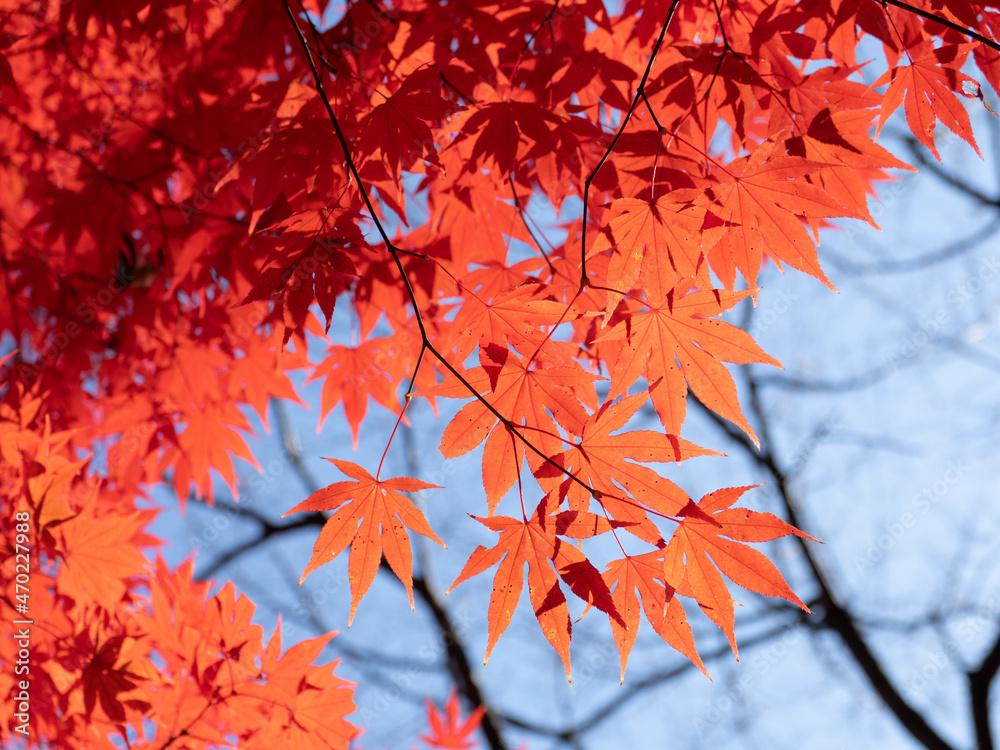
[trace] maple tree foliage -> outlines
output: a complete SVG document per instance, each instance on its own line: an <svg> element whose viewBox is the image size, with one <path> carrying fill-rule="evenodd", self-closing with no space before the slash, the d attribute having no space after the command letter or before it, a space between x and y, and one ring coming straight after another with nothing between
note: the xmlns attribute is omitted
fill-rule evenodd
<svg viewBox="0 0 1000 750"><path fill-rule="evenodd" d="M454 748L458 750L466 750L475 746L475 742L470 740L470 736L477 728L481 722L483 711L481 707L474 710L471 715L462 720L461 711L456 693L452 692L445 706L444 714L438 711L436 707L428 701L427 706L429 726L432 734L421 736L425 743L432 747L447 748Z"/></svg>
<svg viewBox="0 0 1000 750"><path fill-rule="evenodd" d="M168 482L179 497L214 501L213 473L238 493L234 457L251 462L249 411L264 421L271 399L299 399L289 372L323 381L321 421L340 403L355 442L372 401L400 417L413 398L463 400L439 447L449 459L483 446L482 502L465 508L499 537L473 553L455 584L496 567L489 612L489 656L526 588L537 621L571 676L571 602L608 619L624 672L641 620L704 671L688 619L696 604L737 649L733 598L726 582L805 606L755 544L800 532L774 516L738 507L743 488L721 488L696 501L669 478L671 464L718 453L682 437L688 397L698 401L756 441L726 364L778 363L722 314L756 300L761 265L790 266L829 286L817 249L819 233L838 217L874 224L867 200L903 163L875 142L876 132L901 105L914 136L936 154L938 122L975 146L966 106L985 106L981 87L1000 87L999 11L970 0L778 0L624 0L615 10L599 0L351 3L336 9L323 0L246 3L177 0L102 4L4 1L0 14L0 328L6 334L0 397L0 440L5 612L16 607L14 531L30 517L32 560L31 739L56 747L203 748L223 745L345 747L355 733L351 687L316 660L331 634L283 648L279 629L265 642L251 603L228 584L212 597L187 563L173 570L155 556L150 488ZM411 588L410 531L444 544L407 494L433 485L334 456L331 460L346 477L285 510L329 512L303 577L350 547L351 617L384 559ZM429 714L430 745L463 748L480 715L462 721L453 702ZM591 558L594 537L614 538L619 557ZM349 308L353 331L330 333L336 307ZM543 209L567 216L554 234L537 223ZM655 431L632 424L648 404L660 420ZM14 664L18 645L4 637L0 660ZM11 693L15 674L3 670L0 693ZM318 360L309 355L315 340L328 346Z"/></svg>

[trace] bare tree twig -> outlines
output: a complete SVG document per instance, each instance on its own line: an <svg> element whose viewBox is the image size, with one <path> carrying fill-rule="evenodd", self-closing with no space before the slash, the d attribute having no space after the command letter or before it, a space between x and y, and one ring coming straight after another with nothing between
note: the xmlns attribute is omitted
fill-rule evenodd
<svg viewBox="0 0 1000 750"><path fill-rule="evenodd" d="M984 205L1000 209L1000 197L992 197L970 185L965 181L949 173L933 160L928 158L923 148L915 138L911 136L903 138L911 152L922 168L926 169L947 184L971 198Z"/></svg>
<svg viewBox="0 0 1000 750"><path fill-rule="evenodd" d="M612 699L573 726L560 729L539 724L526 719L508 715L504 718L510 725L538 735L556 738L567 742L583 734L609 719L634 699L650 689L670 681L691 670L694 666L691 662L685 661L677 665L655 672L625 687ZM745 649L765 643L786 632L792 625L784 623L752 637L741 640L741 646ZM704 662L728 656L732 652L728 644L705 655Z"/></svg>
<svg viewBox="0 0 1000 750"><path fill-rule="evenodd" d="M1000 228L1000 217L996 217L970 235L949 243L942 248L916 256L907 258L859 262L845 259L826 249L825 254L841 271L853 275L863 275L873 271L879 274L896 274L917 271L961 256L977 248L980 244L994 236Z"/></svg>
<svg viewBox="0 0 1000 750"><path fill-rule="evenodd" d="M992 736L989 701L992 683L1000 668L1000 638L998 638L975 671L968 673L969 694L975 734L979 750L993 750L994 744Z"/></svg>
<svg viewBox="0 0 1000 750"><path fill-rule="evenodd" d="M755 379L757 387L774 387L787 390L808 391L831 393L842 393L867 389L887 379L900 369L912 365L915 361L911 358L896 365L881 365L858 374L836 379L807 378L780 374L762 375Z"/></svg>
<svg viewBox="0 0 1000 750"><path fill-rule="evenodd" d="M958 32L970 38L980 42L993 49L1000 51L1000 44L982 35L975 31L955 23L941 16L922 9L900 0L881 0L883 5L891 5L920 16Z"/></svg>
<svg viewBox="0 0 1000 750"><path fill-rule="evenodd" d="M913 738L929 750L953 750L952 745L945 741L905 699L892 682L871 650L848 609L838 602L828 577L813 554L807 541L795 536L816 584L820 590L819 604L823 625L837 632L854 659L884 703ZM700 406L712 420L743 448L756 463L773 477L788 520L793 526L808 533L800 517L789 484L789 478L774 456L769 424L760 399L757 383L748 368L747 372L751 406L756 418L761 450L757 450L747 435L707 408L691 395L691 399Z"/></svg>

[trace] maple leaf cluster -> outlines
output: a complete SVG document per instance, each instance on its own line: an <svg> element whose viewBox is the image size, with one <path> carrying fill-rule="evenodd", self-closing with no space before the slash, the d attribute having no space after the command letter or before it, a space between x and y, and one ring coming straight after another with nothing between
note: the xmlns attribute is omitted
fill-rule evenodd
<svg viewBox="0 0 1000 750"><path fill-rule="evenodd" d="M413 398L466 400L444 431L440 452L450 459L483 446L483 525L500 535L494 547L476 549L456 583L497 567L489 610L489 654L514 612L524 587L543 632L570 671L570 594L608 617L624 670L643 612L654 632L702 668L682 600L696 604L736 647L733 601L723 577L749 590L803 604L754 544L799 532L772 515L733 507L746 488L719 489L696 502L665 475L674 463L717 453L681 437L691 397L755 439L727 365L779 364L723 315L736 305L754 303L762 265L790 266L827 284L817 250L819 231L841 217L875 224L866 204L877 183L904 166L874 139L900 105L916 138L937 155L937 121L975 147L967 107L985 107L983 88L1000 88L999 13L984 1L625 0L615 14L600 0L351 3L338 11L326 2L222 3L208 0L30 3L11 0L0 14L0 330L5 331L0 440L4 532L18 511L31 513L39 569L33 605L48 624L31 657L47 709L33 714L38 734L68 747L85 735L99 745L115 732L136 747L271 743L280 732L343 748L349 739L350 690L325 667L310 666L325 640L300 643L281 658L277 633L265 648L249 602L226 586L214 597L183 568L146 563L149 488L160 482L213 502L216 475L238 493L234 456L252 462L249 413L266 421L270 399L299 399L289 373L322 381L321 421L339 404L356 443L371 400L399 416ZM412 584L409 530L440 541L407 494L431 485L334 460L350 481L335 483L290 509L330 511L305 574L349 548L353 615L383 557L409 590ZM616 538L622 556L593 564L589 539ZM562 218L555 232L538 218L553 211ZM656 429L636 428L646 412L659 420Z"/></svg>
<svg viewBox="0 0 1000 750"><path fill-rule="evenodd" d="M114 472L103 478L86 472L86 461L72 461L71 431L53 429L53 416L39 393L16 376L6 379L0 405L0 491L6 512L0 520L5 610L23 623L31 619L29 659L19 659L21 644L11 638L0 639L0 693L14 695L23 675L30 675L30 725L23 733L4 722L3 741L13 738L45 739L51 747L119 748L113 737L133 748L202 748L237 741L245 747L273 747L291 742L300 747L344 748L357 729L344 718L354 711L352 686L332 673L335 664L312 666L333 633L296 644L282 653L280 625L265 645L261 627L251 622L255 607L244 595L236 596L231 582L209 597L209 583L193 581L190 561L172 571L159 559L151 566L141 550L154 550L160 541L143 531L156 512L141 509L142 495L119 487ZM16 552L34 562L30 576L15 576ZM15 549L19 525L30 542ZM21 673L9 667L23 662Z"/></svg>

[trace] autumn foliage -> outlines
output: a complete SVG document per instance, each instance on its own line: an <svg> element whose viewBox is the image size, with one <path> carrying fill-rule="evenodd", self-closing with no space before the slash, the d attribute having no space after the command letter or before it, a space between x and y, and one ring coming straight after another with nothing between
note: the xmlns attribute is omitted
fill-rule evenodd
<svg viewBox="0 0 1000 750"><path fill-rule="evenodd" d="M439 445L446 459L482 448L482 493L462 495L463 508L497 536L493 546L477 548L454 585L491 573L488 657L525 592L544 634L571 673L572 616L607 617L624 671L642 621L704 671L688 621L696 606L736 645L733 601L727 582L805 606L755 544L799 532L775 516L739 507L745 487L719 489L696 501L669 478L672 464L718 453L681 437L691 398L755 439L726 364L778 363L724 316L733 306L755 304L762 265L790 266L830 286L817 253L818 234L836 218L873 223L867 201L901 163L874 139L899 107L915 137L937 155L943 126L975 147L967 109L986 106L983 91L1000 87L999 12L971 0L623 0L529 0L481 2L365 1L334 8L325 1L5 2L0 11L0 306L0 484L5 621L16 619L15 539L28 527L31 563L30 741L63 748L345 747L355 733L351 687L316 660L331 635L287 646L252 622L254 605L227 583L213 596L187 563L174 571L156 557L150 488L168 482L180 500L214 501L220 479L237 495L236 457L251 463L249 411L266 421L270 399L298 399L290 371L322 381L321 422L339 406L356 444L371 403L400 416L412 399L461 402ZM419 478L387 477L376 460L330 458L346 478L280 512L329 511L304 576L348 549L353 615L383 559L410 589L412 532L442 543L408 493L444 494ZM430 744L463 748L477 725L452 704L430 714ZM0 637L0 695L15 694L18 643ZM591 558L592 537L616 538L617 557ZM12 722L1 729L3 741L21 736Z"/></svg>

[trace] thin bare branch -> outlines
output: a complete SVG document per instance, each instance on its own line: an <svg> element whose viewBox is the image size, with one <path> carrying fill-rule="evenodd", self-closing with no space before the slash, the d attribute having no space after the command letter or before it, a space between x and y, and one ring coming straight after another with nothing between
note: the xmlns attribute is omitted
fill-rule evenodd
<svg viewBox="0 0 1000 750"><path fill-rule="evenodd" d="M859 667L865 674L873 688L888 708L913 738L929 750L954 750L952 746L930 726L924 716L911 706L889 678L879 661L872 651L847 607L839 603L827 574L820 565L807 541L795 536L815 583L820 588L819 607L823 624L838 634ZM798 505L793 496L786 471L779 464L774 454L768 418L763 408L757 383L747 369L751 407L756 419L761 448L757 450L747 436L692 397L712 420L746 450L747 454L772 477L789 523L809 534L797 509Z"/></svg>
<svg viewBox="0 0 1000 750"><path fill-rule="evenodd" d="M974 40L981 42L992 49L1000 51L1000 44L982 35L975 31L955 23L941 16L922 9L900 0L879 0L883 5L891 5L907 11L942 25L960 33Z"/></svg>

